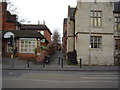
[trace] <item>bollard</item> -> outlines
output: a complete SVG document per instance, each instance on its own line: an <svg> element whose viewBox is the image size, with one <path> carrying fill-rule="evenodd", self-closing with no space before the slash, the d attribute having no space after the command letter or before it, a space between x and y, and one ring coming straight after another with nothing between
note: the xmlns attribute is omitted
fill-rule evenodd
<svg viewBox="0 0 120 90"><path fill-rule="evenodd" d="M43 68L45 68L45 59L43 62Z"/></svg>
<svg viewBox="0 0 120 90"><path fill-rule="evenodd" d="M29 67L29 60L27 60L27 67Z"/></svg>
<svg viewBox="0 0 120 90"><path fill-rule="evenodd" d="M80 57L80 68L82 68L82 59Z"/></svg>
<svg viewBox="0 0 120 90"><path fill-rule="evenodd" d="M58 65L60 65L60 56L58 59Z"/></svg>
<svg viewBox="0 0 120 90"><path fill-rule="evenodd" d="M61 66L63 69L63 59L61 59Z"/></svg>

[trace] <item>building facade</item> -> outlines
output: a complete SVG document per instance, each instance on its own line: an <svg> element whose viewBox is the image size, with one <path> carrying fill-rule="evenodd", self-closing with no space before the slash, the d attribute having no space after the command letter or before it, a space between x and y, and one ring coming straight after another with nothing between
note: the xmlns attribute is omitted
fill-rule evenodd
<svg viewBox="0 0 120 90"><path fill-rule="evenodd" d="M0 30L2 30L2 2L0 2Z"/></svg>
<svg viewBox="0 0 120 90"><path fill-rule="evenodd" d="M13 55L18 57L20 58L27 59L31 59L39 61L43 61L48 54L49 56L49 47L51 43L51 37L52 33L50 31L47 27L46 25L26 25L20 24L17 20L16 15L12 15L9 11L6 10L7 6L7 4L6 2L2 2L0 5L1 7L2 5L2 12L0 12L0 16L2 16L2 20L1 18L2 24L0 24L2 28L0 31L2 32L2 55L12 57ZM11 33L15 36L11 38L10 37L5 37L6 33L9 36L11 35ZM13 41L11 46L10 44L11 40L12 42Z"/></svg>
<svg viewBox="0 0 120 90"><path fill-rule="evenodd" d="M66 54L67 50L67 18L65 18L63 24L63 36L62 40L63 44L63 50Z"/></svg>
<svg viewBox="0 0 120 90"><path fill-rule="evenodd" d="M114 56L114 60L115 64L120 64L120 8L119 10L120 6L120 1L119 3L115 3L114 6L114 12L113 10L114 16L114 35L115 43Z"/></svg>
<svg viewBox="0 0 120 90"><path fill-rule="evenodd" d="M114 63L114 42L113 25L113 4L112 4L109 2L100 2L94 3L94 2L89 3L85 2L78 2L77 7L77 9L75 15L75 34L77 38L77 40L75 40L75 48L77 51L77 59L80 60L78 59L82 58L82 63L85 65L113 65Z"/></svg>
<svg viewBox="0 0 120 90"><path fill-rule="evenodd" d="M71 10L72 15L71 16L73 15L74 19L70 19L70 7L68 7L67 28L67 53L70 51L76 50L77 54L77 60L78 64L80 61L80 57L82 60L82 64L85 65L114 65L116 61L115 59L117 59L118 62L119 60L118 61L119 51L119 45L120 47L119 40L120 35L119 32L120 28L119 27L120 24L119 19L119 12L114 9L117 8L118 11L119 6L120 8L119 3L117 6L115 3L107 2L79 2L79 0L78 0L77 5L73 12ZM116 29L118 30L115 30Z"/></svg>
<svg viewBox="0 0 120 90"><path fill-rule="evenodd" d="M27 30L25 31L30 30L36 31L40 33L46 38L49 43L50 46L51 42L51 36L52 34L48 27L44 24L23 24L20 26L20 30Z"/></svg>
<svg viewBox="0 0 120 90"><path fill-rule="evenodd" d="M73 8L69 6L68 7L68 11L67 24L67 53L70 52L74 51L74 39L75 25L75 18L74 11L75 13L75 8Z"/></svg>
<svg viewBox="0 0 120 90"><path fill-rule="evenodd" d="M7 3L5 2L1 2L2 6L2 14L1 12L2 18L2 30L16 30L17 24L18 23L17 20L16 16L18 15L13 15L8 11L7 10Z"/></svg>

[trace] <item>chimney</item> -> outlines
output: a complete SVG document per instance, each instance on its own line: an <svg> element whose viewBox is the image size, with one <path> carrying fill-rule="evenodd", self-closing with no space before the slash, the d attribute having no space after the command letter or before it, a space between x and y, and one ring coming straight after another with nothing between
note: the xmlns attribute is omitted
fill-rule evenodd
<svg viewBox="0 0 120 90"><path fill-rule="evenodd" d="M7 10L7 2L2 2L2 10L5 11Z"/></svg>

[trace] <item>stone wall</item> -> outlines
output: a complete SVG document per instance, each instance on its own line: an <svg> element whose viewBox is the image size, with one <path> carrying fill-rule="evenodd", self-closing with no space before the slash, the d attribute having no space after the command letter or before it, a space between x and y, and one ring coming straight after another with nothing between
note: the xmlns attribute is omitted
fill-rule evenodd
<svg viewBox="0 0 120 90"><path fill-rule="evenodd" d="M86 2L82 2L81 4L80 1L77 5L77 10L75 16L75 32L78 36L78 42L75 41L75 48L77 51L77 59L82 58L82 60L83 64L88 65L89 63L89 54L91 57L91 61L90 59L91 65L113 65L114 63L114 44L113 27L113 10L113 6L112 4L108 2L98 3L94 3L90 4ZM102 27L98 28L90 28L90 10L101 10L102 12ZM97 49L93 48L89 49L89 41L90 43L89 31L91 31L91 36L101 36L102 38L102 47L99 49Z"/></svg>

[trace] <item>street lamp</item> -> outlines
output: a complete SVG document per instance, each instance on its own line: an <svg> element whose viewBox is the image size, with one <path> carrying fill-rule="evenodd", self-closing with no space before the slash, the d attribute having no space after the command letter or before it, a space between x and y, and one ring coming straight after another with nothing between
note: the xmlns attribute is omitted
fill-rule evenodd
<svg viewBox="0 0 120 90"><path fill-rule="evenodd" d="M89 66L91 66L91 4L90 0L89 1Z"/></svg>

